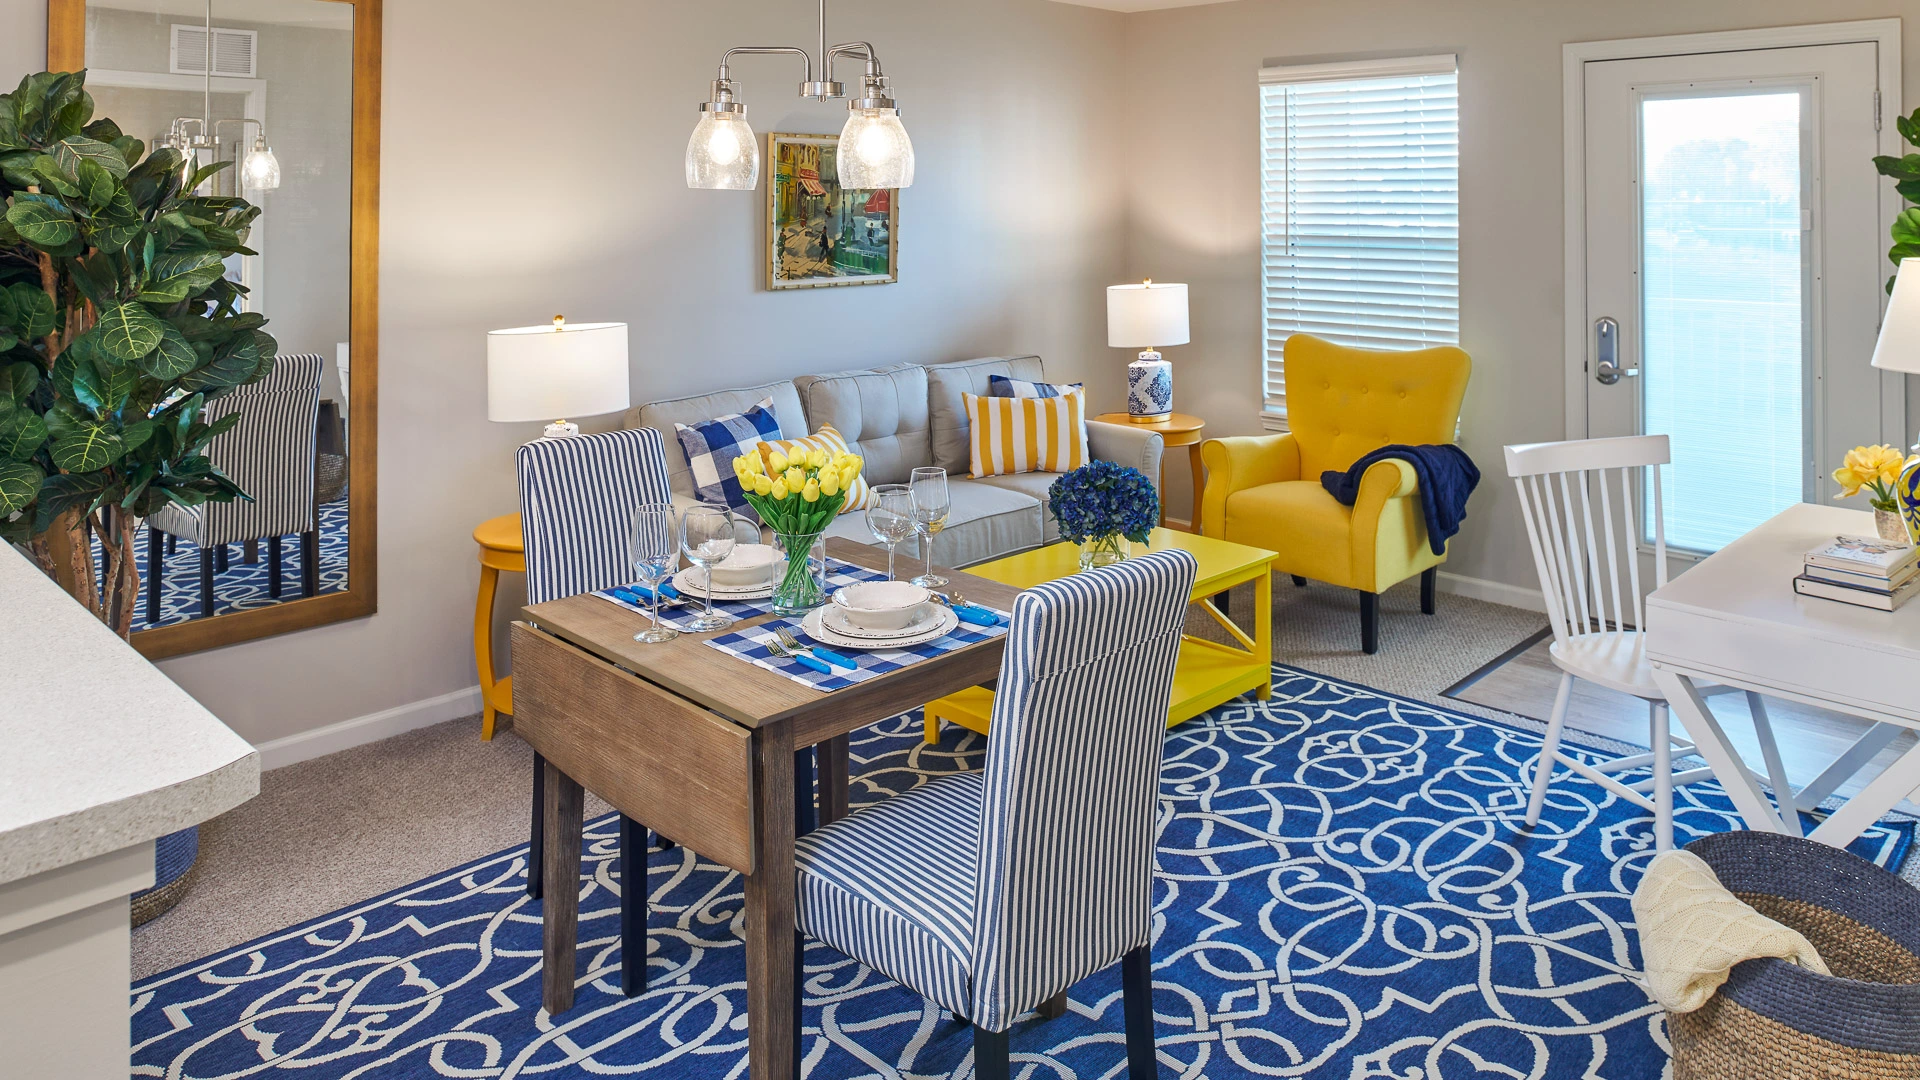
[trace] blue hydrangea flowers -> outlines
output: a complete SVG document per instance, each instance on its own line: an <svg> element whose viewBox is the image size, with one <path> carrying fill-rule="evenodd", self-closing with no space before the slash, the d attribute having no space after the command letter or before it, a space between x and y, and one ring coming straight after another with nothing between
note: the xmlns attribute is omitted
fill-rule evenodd
<svg viewBox="0 0 1920 1080"><path fill-rule="evenodd" d="M1159 523L1159 498L1152 482L1139 470L1106 461L1094 461L1061 477L1048 490L1048 507L1059 524L1062 538L1077 545L1118 534L1135 543L1147 543L1149 531Z"/></svg>

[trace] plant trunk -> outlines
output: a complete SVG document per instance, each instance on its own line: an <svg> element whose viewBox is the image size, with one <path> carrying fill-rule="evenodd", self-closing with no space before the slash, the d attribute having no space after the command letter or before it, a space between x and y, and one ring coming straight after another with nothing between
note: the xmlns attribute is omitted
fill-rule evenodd
<svg viewBox="0 0 1920 1080"><path fill-rule="evenodd" d="M101 509L102 521L96 525L106 556L107 567L104 579L102 620L124 639L130 638L132 620L138 602L140 583L135 555L135 518L119 507L109 506Z"/></svg>
<svg viewBox="0 0 1920 1080"><path fill-rule="evenodd" d="M116 507L103 507L96 517L74 509L60 515L49 530L33 542L32 549L39 566L86 609L124 639L130 636L132 619L137 606L140 585L135 552L136 518ZM91 543L97 535L101 544L104 565L96 565Z"/></svg>

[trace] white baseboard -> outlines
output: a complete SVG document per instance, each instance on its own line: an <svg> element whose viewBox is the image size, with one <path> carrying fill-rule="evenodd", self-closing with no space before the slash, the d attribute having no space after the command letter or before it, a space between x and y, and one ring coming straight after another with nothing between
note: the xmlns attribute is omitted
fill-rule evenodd
<svg viewBox="0 0 1920 1080"><path fill-rule="evenodd" d="M1546 609L1543 594L1537 589L1456 574L1442 570L1438 576L1438 587L1440 591L1498 604L1544 613Z"/></svg>
<svg viewBox="0 0 1920 1080"><path fill-rule="evenodd" d="M421 728L479 713L484 707L479 685L266 742L256 748L261 755L261 768L270 770L374 742Z"/></svg>

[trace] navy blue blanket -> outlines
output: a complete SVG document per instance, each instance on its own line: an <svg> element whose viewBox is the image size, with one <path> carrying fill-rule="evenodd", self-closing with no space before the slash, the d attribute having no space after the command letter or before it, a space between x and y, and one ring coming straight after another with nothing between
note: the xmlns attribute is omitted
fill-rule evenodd
<svg viewBox="0 0 1920 1080"><path fill-rule="evenodd" d="M1388 459L1406 460L1414 468L1431 548L1435 555L1444 554L1446 541L1457 533L1465 517L1468 499L1480 480L1480 472L1469 456L1455 445L1390 445L1366 454L1345 471L1325 471L1321 478L1322 485L1343 505L1354 505L1363 475L1374 463Z"/></svg>

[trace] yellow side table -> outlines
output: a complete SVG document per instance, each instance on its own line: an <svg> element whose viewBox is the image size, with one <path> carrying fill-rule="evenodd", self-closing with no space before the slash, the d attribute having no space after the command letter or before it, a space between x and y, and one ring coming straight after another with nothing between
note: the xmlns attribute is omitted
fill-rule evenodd
<svg viewBox="0 0 1920 1080"><path fill-rule="evenodd" d="M1204 470L1200 448L1204 438L1205 421L1198 417L1177 412L1160 421L1143 422L1133 419L1128 413L1109 413L1096 416L1097 421L1118 424L1135 424L1143 429L1161 434L1166 450L1186 446L1192 475L1192 511L1188 531L1197 534L1200 529L1200 515L1204 485ZM1165 491L1165 462L1163 456L1158 484L1160 491ZM1164 498L1162 501L1160 523L1162 527L1169 527Z"/></svg>
<svg viewBox="0 0 1920 1080"><path fill-rule="evenodd" d="M473 537L479 548L481 571L475 612L474 633L476 663L484 704L481 739L492 740L497 719L500 714L513 713L511 675L495 681L493 667L492 616L499 575L502 570L525 573L525 563L520 514L514 513L489 520L474 530Z"/></svg>

